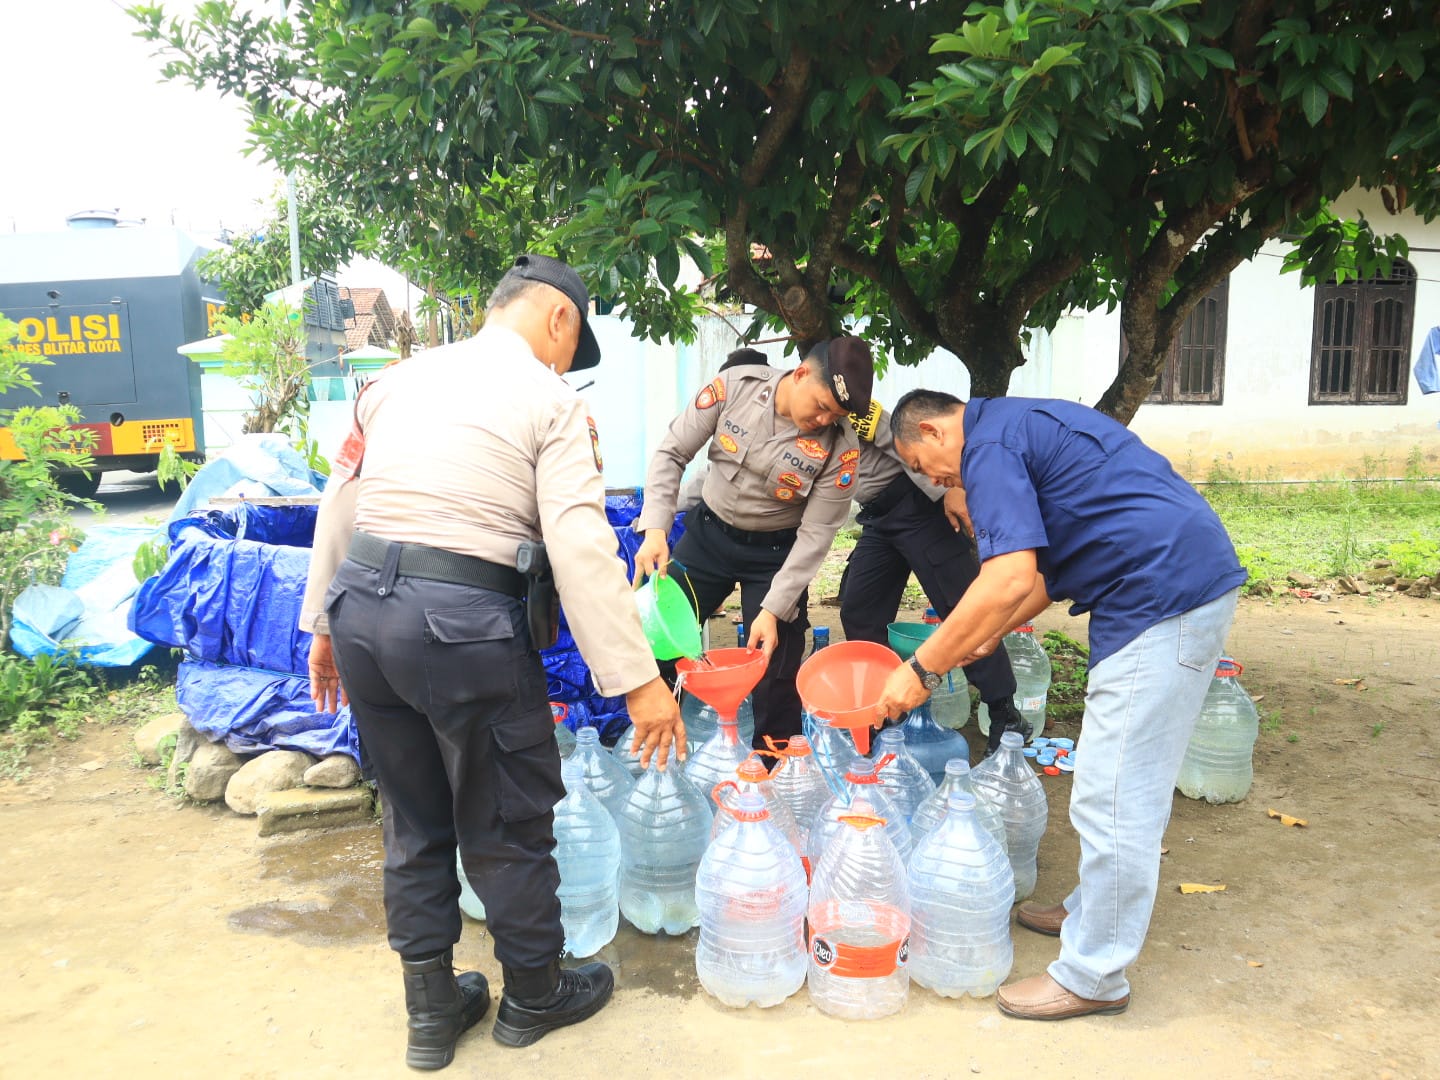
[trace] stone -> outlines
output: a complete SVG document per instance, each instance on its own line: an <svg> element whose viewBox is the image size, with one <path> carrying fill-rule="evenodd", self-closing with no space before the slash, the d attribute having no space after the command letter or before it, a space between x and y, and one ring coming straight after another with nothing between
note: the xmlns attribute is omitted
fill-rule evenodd
<svg viewBox="0 0 1440 1080"><path fill-rule="evenodd" d="M188 725L182 713L173 713L150 720L136 731L134 737L135 748L142 762L147 765L162 765L167 748L166 741L174 737L174 742L178 744L178 737L181 726Z"/></svg>
<svg viewBox="0 0 1440 1080"><path fill-rule="evenodd" d="M1318 602L1327 603L1333 601L1333 595L1331 592L1322 590L1314 593L1313 598Z"/></svg>
<svg viewBox="0 0 1440 1080"><path fill-rule="evenodd" d="M1386 569L1390 568L1394 565L1391 560L1384 558L1373 559L1370 565L1374 568L1381 569Z"/></svg>
<svg viewBox="0 0 1440 1080"><path fill-rule="evenodd" d="M1429 597L1432 592L1432 585L1424 579L1420 579L1414 583L1405 591L1408 596L1421 599Z"/></svg>
<svg viewBox="0 0 1440 1080"><path fill-rule="evenodd" d="M1408 589L1415 583L1415 579L1406 577L1396 577L1392 583L1397 591L1403 591Z"/></svg>
<svg viewBox="0 0 1440 1080"><path fill-rule="evenodd" d="M167 774L167 789L173 791L179 788L189 763L200 745L204 744L205 740L185 719L179 726L176 743L171 758Z"/></svg>
<svg viewBox="0 0 1440 1080"><path fill-rule="evenodd" d="M286 750L270 750L244 763L229 780L224 793L226 805L234 812L245 815L255 814L257 801L261 795L296 788L302 785L304 773L316 762L312 756L303 752Z"/></svg>
<svg viewBox="0 0 1440 1080"><path fill-rule="evenodd" d="M257 803L258 835L262 837L282 833L369 821L372 815L372 802L368 787L358 786L343 790L321 789L304 787L262 795Z"/></svg>
<svg viewBox="0 0 1440 1080"><path fill-rule="evenodd" d="M185 795L196 802L212 802L222 798L230 779L241 767L241 759L222 743L205 742L196 748L185 770L183 786Z"/></svg>
<svg viewBox="0 0 1440 1080"><path fill-rule="evenodd" d="M1292 571L1287 574L1287 580L1293 585L1299 588L1312 588L1316 583L1316 579L1312 576L1299 571Z"/></svg>
<svg viewBox="0 0 1440 1080"><path fill-rule="evenodd" d="M1390 585L1395 583L1395 575L1391 574L1387 568L1369 569L1364 573L1363 577L1365 581L1373 585Z"/></svg>
<svg viewBox="0 0 1440 1080"><path fill-rule="evenodd" d="M309 768L303 776L303 784L312 787L338 789L352 787L361 780L361 776L358 764L348 754L336 753L327 756Z"/></svg>

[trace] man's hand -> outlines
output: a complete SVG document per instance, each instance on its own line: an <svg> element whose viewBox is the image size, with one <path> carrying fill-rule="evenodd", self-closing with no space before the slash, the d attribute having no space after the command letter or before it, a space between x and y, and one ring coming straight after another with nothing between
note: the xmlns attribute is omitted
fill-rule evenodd
<svg viewBox="0 0 1440 1080"><path fill-rule="evenodd" d="M626 694L626 707L635 730L629 752L638 755L642 768L648 767L652 754L657 754L657 766L663 770L672 752L681 761L685 761L687 749L686 734L678 703L670 689L659 676Z"/></svg>
<svg viewBox="0 0 1440 1080"><path fill-rule="evenodd" d="M761 650L768 660L778 643L779 632L777 617L772 613L762 609L752 622L748 632L747 647Z"/></svg>
<svg viewBox="0 0 1440 1080"><path fill-rule="evenodd" d="M665 531L661 529L650 529L645 531L644 539L635 556L635 577L632 584L637 589L646 576L663 576L669 561L669 550Z"/></svg>
<svg viewBox="0 0 1440 1080"><path fill-rule="evenodd" d="M963 658L957 666L964 667L994 654L1000 646L1003 635L996 635L975 648L974 652Z"/></svg>
<svg viewBox="0 0 1440 1080"><path fill-rule="evenodd" d="M340 706L348 704L348 697L340 681L338 671L334 663L332 641L328 634L313 634L308 665L310 684L310 695L316 706L317 711L324 713L335 713Z"/></svg>
<svg viewBox="0 0 1440 1080"><path fill-rule="evenodd" d="M973 524L969 515L965 492L962 487L949 487L943 497L942 502L946 515L954 529L958 532L962 530L970 537L974 538L974 531Z"/></svg>
<svg viewBox="0 0 1440 1080"><path fill-rule="evenodd" d="M892 671L885 684L879 702L880 718L885 719L897 719L910 710L925 702L930 696L909 664L902 663Z"/></svg>

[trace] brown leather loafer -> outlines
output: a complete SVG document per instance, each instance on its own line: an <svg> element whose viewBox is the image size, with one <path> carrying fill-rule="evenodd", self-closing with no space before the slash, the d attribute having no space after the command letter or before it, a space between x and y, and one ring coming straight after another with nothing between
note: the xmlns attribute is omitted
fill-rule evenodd
<svg viewBox="0 0 1440 1080"><path fill-rule="evenodd" d="M1000 988L997 992L997 1005L1002 1012L1016 1018L1046 1021L1054 1021L1090 1015L1122 1013L1129 1005L1129 995L1114 1001L1104 1001L1081 998L1066 989L1046 973Z"/></svg>
<svg viewBox="0 0 1440 1080"><path fill-rule="evenodd" d="M1016 920L1018 924L1038 933L1057 937L1061 931L1061 926L1068 913L1062 903L1044 906L1031 902L1025 902L1017 909Z"/></svg>

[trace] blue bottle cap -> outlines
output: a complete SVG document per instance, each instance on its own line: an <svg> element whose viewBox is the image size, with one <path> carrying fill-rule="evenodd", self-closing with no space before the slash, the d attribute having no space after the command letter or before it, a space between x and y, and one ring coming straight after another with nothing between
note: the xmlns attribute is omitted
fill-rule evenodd
<svg viewBox="0 0 1440 1080"><path fill-rule="evenodd" d="M1056 764L1062 773L1073 773L1075 766L1075 758L1073 753L1058 760Z"/></svg>
<svg viewBox="0 0 1440 1080"><path fill-rule="evenodd" d="M1035 758L1039 751L1034 747L1023 747L1022 752L1023 756L1027 758Z"/></svg>
<svg viewBox="0 0 1440 1080"><path fill-rule="evenodd" d="M1037 753L1037 763L1043 766L1055 764L1056 756L1048 747Z"/></svg>
<svg viewBox="0 0 1440 1080"><path fill-rule="evenodd" d="M1046 737L1040 736L1041 737L1036 737L1031 740L1031 746L1038 748L1042 748L1051 745L1052 740Z"/></svg>
<svg viewBox="0 0 1440 1080"><path fill-rule="evenodd" d="M1075 748L1075 740L1067 738L1053 738L1048 741L1050 745L1058 748L1071 749Z"/></svg>

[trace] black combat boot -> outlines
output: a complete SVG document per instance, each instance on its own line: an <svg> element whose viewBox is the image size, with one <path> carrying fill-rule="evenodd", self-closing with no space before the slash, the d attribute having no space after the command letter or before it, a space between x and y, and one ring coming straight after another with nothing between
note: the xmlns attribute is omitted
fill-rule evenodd
<svg viewBox="0 0 1440 1080"><path fill-rule="evenodd" d="M466 972L456 977L452 962L452 949L423 960L402 960L409 1031L406 1064L415 1069L436 1070L448 1066L453 1059L456 1042L462 1033L477 1023L488 1010L490 996L486 979L479 972Z"/></svg>
<svg viewBox="0 0 1440 1080"><path fill-rule="evenodd" d="M987 748L984 757L988 757L1000 748L1002 734L1012 731L1019 733L1027 744L1033 733L1033 726L1023 716L1015 706L1012 698L1007 697L999 701L985 703L989 716L989 727Z"/></svg>
<svg viewBox="0 0 1440 1080"><path fill-rule="evenodd" d="M542 969L518 971L504 966L504 992L493 1030L494 1039L504 1045L514 1047L528 1046L555 1029L580 1022L600 1011L611 997L614 986L614 974L604 963L594 962L575 969L561 969L556 959Z"/></svg>

